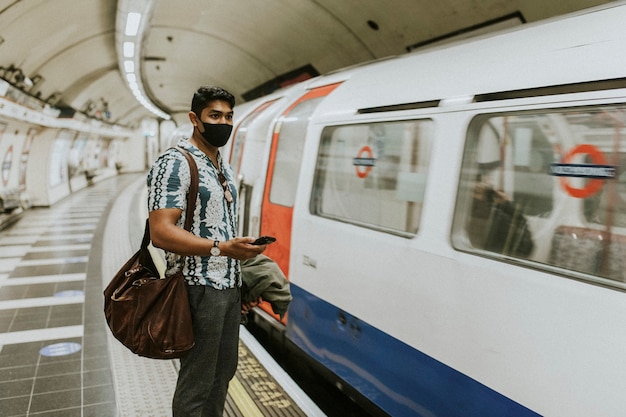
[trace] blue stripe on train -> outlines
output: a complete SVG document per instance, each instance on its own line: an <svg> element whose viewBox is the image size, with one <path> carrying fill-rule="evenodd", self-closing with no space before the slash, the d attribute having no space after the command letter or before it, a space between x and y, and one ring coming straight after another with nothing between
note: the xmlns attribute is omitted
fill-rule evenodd
<svg viewBox="0 0 626 417"><path fill-rule="evenodd" d="M290 306L287 327L287 337L306 352L393 417L435 416L448 417L517 417L540 416L534 412L450 367L418 351L404 343L344 312L297 286L292 284L293 301ZM410 320L410 316L396 319Z"/></svg>

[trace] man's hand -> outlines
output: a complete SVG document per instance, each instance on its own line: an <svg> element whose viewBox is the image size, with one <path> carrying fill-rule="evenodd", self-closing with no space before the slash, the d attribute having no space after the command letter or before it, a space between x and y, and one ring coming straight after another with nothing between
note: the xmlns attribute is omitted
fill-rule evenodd
<svg viewBox="0 0 626 417"><path fill-rule="evenodd" d="M249 302L243 303L242 301L242 305L241 312L243 314L247 314L252 308L256 306L262 301L261 297L256 298L258 299Z"/></svg>
<svg viewBox="0 0 626 417"><path fill-rule="evenodd" d="M256 256L264 251L267 247L267 245L252 245L256 238L250 237L237 237L225 242L221 242L219 246L222 255L239 260L245 260Z"/></svg>

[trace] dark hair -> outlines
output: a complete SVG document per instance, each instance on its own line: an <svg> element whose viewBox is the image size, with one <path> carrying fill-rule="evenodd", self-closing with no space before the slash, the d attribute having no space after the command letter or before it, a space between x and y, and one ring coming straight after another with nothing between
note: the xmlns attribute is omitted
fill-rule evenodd
<svg viewBox="0 0 626 417"><path fill-rule="evenodd" d="M194 94L191 105L191 111L200 116L202 110L207 106L209 102L216 100L221 100L229 103L230 107L234 109L235 103L235 99L233 95L223 88L215 86L201 86Z"/></svg>

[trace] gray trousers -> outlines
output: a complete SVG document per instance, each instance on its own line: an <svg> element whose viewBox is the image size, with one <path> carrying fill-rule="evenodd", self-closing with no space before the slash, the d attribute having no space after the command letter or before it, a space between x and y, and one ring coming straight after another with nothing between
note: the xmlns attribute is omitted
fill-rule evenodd
<svg viewBox="0 0 626 417"><path fill-rule="evenodd" d="M181 367L173 399L173 417L222 417L229 383L236 371L238 359L238 351L239 329L241 317L241 307L240 292L239 288L218 290L208 286L188 286L189 297L193 323L195 344L191 351L180 360Z"/></svg>

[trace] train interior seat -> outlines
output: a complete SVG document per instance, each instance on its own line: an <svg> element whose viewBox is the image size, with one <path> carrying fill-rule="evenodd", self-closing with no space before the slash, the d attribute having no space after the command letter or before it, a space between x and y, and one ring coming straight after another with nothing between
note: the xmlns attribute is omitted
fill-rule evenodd
<svg viewBox="0 0 626 417"><path fill-rule="evenodd" d="M610 233L596 229L571 226L561 226L556 229L553 237L549 263L561 267L589 274L595 274L619 281L625 281L624 258L626 254L626 236Z"/></svg>

